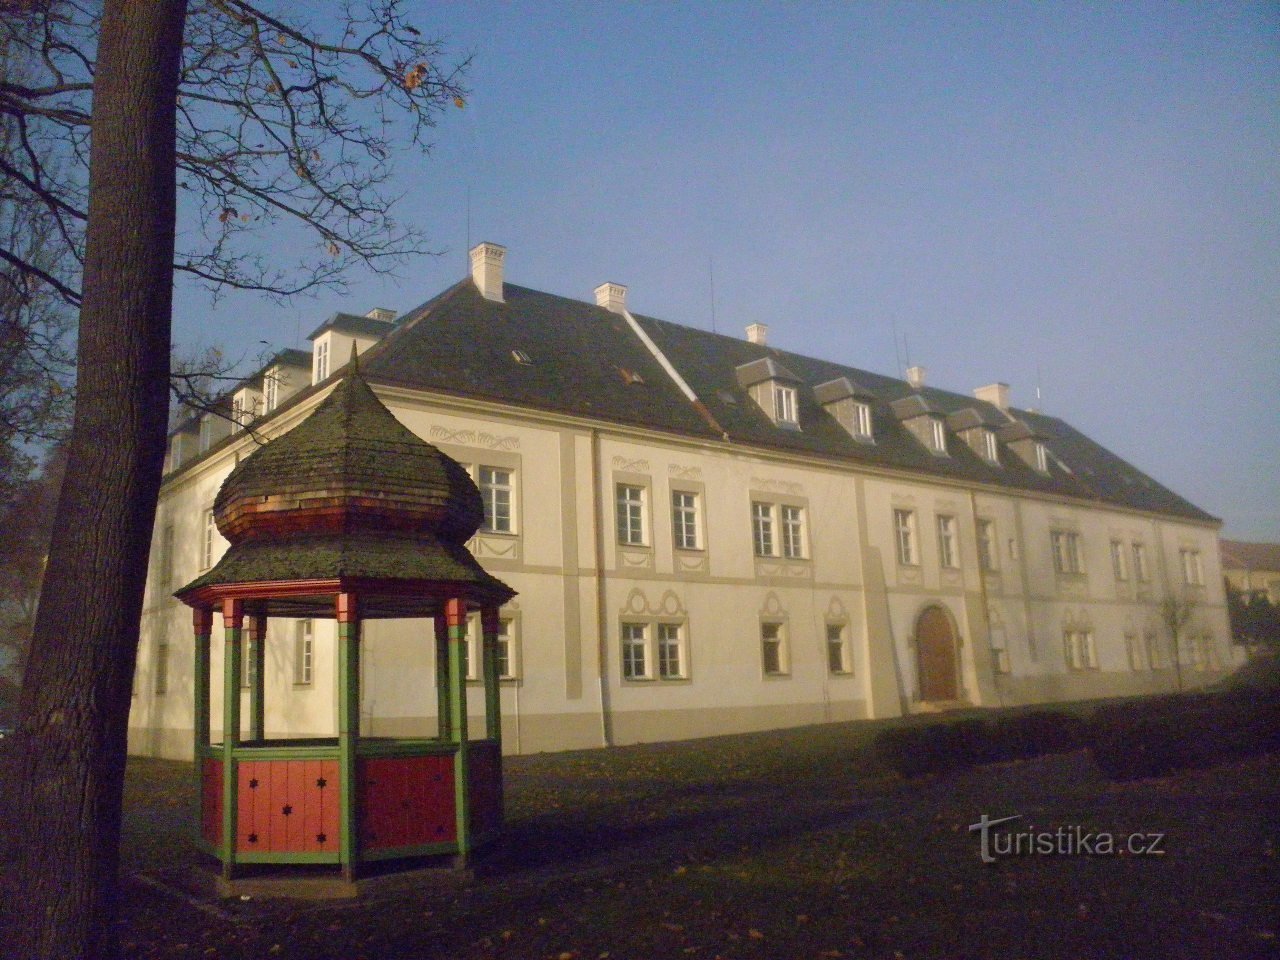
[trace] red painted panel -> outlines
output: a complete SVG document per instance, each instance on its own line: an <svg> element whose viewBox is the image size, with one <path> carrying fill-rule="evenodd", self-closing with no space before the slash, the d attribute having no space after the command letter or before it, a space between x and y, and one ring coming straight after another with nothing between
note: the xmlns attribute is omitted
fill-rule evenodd
<svg viewBox="0 0 1280 960"><path fill-rule="evenodd" d="M337 760L321 761L319 776L326 782L321 791L321 813L320 830L326 839L318 842L318 849L333 851L339 849L341 784L339 778L339 766Z"/></svg>
<svg viewBox="0 0 1280 960"><path fill-rule="evenodd" d="M270 784L270 803L268 820L262 825L267 837L267 848L273 852L289 851L288 818L283 814L286 808L291 809L289 790L287 761L263 761L260 765L264 768L265 780Z"/></svg>
<svg viewBox="0 0 1280 960"><path fill-rule="evenodd" d="M222 836L223 790L223 762L219 759L205 758L202 763L201 827L203 839L214 847L221 843Z"/></svg>
<svg viewBox="0 0 1280 960"><path fill-rule="evenodd" d="M500 749L497 744L487 743L473 744L469 755L470 823L473 833L483 833L502 825L502 777Z"/></svg>
<svg viewBox="0 0 1280 960"><path fill-rule="evenodd" d="M361 763L358 771L361 832L361 847L374 850L448 841L455 839L454 810L451 756L432 756L370 759Z"/></svg>
<svg viewBox="0 0 1280 960"><path fill-rule="evenodd" d="M257 783L259 762L239 762L237 766L237 824L236 839L237 849L241 851L255 851L263 849L258 825L260 818L257 814L258 794L252 785Z"/></svg>
<svg viewBox="0 0 1280 960"><path fill-rule="evenodd" d="M454 754L423 757L423 787L427 810L424 825L425 842L452 842L456 840L455 796L454 779Z"/></svg>

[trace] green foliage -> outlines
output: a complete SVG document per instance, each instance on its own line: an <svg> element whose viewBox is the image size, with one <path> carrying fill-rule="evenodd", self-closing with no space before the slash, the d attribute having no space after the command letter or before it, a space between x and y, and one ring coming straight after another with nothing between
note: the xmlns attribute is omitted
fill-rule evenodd
<svg viewBox="0 0 1280 960"><path fill-rule="evenodd" d="M911 777L973 767L979 765L1069 752L1082 748L1086 742L1085 724L1079 717L1052 711L1034 711L991 717L975 717L884 730L875 740L874 749L878 759L905 777Z"/></svg>
<svg viewBox="0 0 1280 960"><path fill-rule="evenodd" d="M1180 769L1203 767L1280 749L1280 697L1253 691L1234 691L1208 694L1182 694L1110 704L1096 711L1090 723L1090 746L1095 762L1110 779L1129 780L1166 775Z"/></svg>
<svg viewBox="0 0 1280 960"><path fill-rule="evenodd" d="M1227 606L1232 638L1236 642L1256 648L1265 647L1280 651L1280 605L1271 603L1263 591L1255 591L1245 594L1227 582L1226 587Z"/></svg>

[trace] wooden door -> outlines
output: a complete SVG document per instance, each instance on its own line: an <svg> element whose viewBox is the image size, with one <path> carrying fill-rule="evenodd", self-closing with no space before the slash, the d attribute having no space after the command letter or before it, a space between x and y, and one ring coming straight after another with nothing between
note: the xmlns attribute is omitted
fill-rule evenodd
<svg viewBox="0 0 1280 960"><path fill-rule="evenodd" d="M920 696L923 701L947 701L958 699L957 684L956 644L950 618L940 607L932 606L923 611L918 620L916 634Z"/></svg>

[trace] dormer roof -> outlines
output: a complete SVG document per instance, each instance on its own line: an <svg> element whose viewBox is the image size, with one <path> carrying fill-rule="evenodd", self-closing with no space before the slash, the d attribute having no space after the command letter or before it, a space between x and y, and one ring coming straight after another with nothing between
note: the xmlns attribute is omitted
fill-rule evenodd
<svg viewBox="0 0 1280 960"><path fill-rule="evenodd" d="M985 410L973 407L968 407L947 415L947 425L952 431L957 432L978 428L997 429L1008 422Z"/></svg>
<svg viewBox="0 0 1280 960"><path fill-rule="evenodd" d="M910 395L891 402L890 407L899 420L908 420L921 416L944 416L944 411L919 392Z"/></svg>
<svg viewBox="0 0 1280 960"><path fill-rule="evenodd" d="M764 381L775 380L793 384L801 384L801 379L779 362L771 357L765 357L737 366L735 370L739 385L748 388Z"/></svg>
<svg viewBox="0 0 1280 960"><path fill-rule="evenodd" d="M308 336L307 340L314 340L325 332L332 330L337 332L381 338L395 327L395 322L341 312L335 312ZM310 367L310 357L306 361L306 365Z"/></svg>
<svg viewBox="0 0 1280 960"><path fill-rule="evenodd" d="M1005 424L999 429L998 434L1000 440L1007 443L1015 442L1021 440L1034 440L1043 439L1043 434L1037 431L1025 421L1020 419L1014 419L1013 421Z"/></svg>
<svg viewBox="0 0 1280 960"><path fill-rule="evenodd" d="M814 396L821 405L836 402L843 399L874 399L873 393L847 376L843 376L822 383L814 387Z"/></svg>

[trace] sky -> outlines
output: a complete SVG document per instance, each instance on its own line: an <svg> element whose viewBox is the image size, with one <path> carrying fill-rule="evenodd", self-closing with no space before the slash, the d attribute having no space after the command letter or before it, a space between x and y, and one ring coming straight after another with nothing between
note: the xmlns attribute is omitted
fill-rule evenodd
<svg viewBox="0 0 1280 960"><path fill-rule="evenodd" d="M1280 3L544 3L408 4L415 25L471 61L467 106L442 115L429 156L406 152L399 157L400 218L423 227L440 256L407 264L396 277L353 273L347 290L278 304L243 294L212 302L202 289L179 283L174 335L182 351L218 345L228 356L257 356L262 345L309 347L304 338L331 313L383 306L405 312L466 275L468 239L505 245L507 282L589 301L601 281L625 283L632 312L739 336L749 323L768 323L771 345L889 375L911 362L926 367L928 384L961 392L999 380L1012 385L1012 402L1060 417L1222 520L1227 538L1280 541Z"/></svg>

